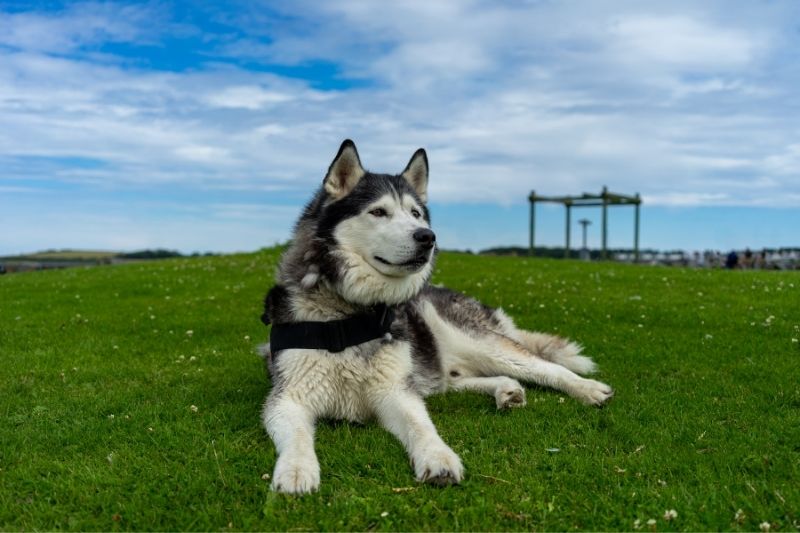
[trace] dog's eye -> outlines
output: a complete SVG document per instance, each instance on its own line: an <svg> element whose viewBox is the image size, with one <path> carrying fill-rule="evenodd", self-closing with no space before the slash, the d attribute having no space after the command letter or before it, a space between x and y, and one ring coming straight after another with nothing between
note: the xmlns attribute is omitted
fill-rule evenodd
<svg viewBox="0 0 800 533"><path fill-rule="evenodd" d="M419 218L421 217L421 213L416 209L415 208L411 210L411 213L414 218Z"/></svg>
<svg viewBox="0 0 800 533"><path fill-rule="evenodd" d="M386 217L388 214L386 210L382 208L377 208L372 210L368 213L376 217Z"/></svg>

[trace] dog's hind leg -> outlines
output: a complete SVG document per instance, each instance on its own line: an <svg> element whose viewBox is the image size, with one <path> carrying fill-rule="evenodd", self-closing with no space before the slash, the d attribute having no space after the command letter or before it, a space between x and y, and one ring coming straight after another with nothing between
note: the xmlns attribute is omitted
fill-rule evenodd
<svg viewBox="0 0 800 533"><path fill-rule="evenodd" d="M382 425L397 437L404 445L408 453L418 481L431 483L440 486L459 483L463 477L463 466L458 456L444 442L438 434L421 398L412 392L395 387L390 390L374 391L372 398L373 408Z"/></svg>
<svg viewBox="0 0 800 533"><path fill-rule="evenodd" d="M450 377L450 386L455 390L470 390L485 393L495 397L497 409L504 409L512 407L521 407L526 404L525 395L525 391L518 381L504 376L495 376L491 377Z"/></svg>
<svg viewBox="0 0 800 533"><path fill-rule="evenodd" d="M475 349L471 354L470 360L483 373L505 375L562 391L588 405L603 406L613 395L613 389L604 383L581 377L565 366L537 357L520 344L502 335L490 333L483 336L475 345Z"/></svg>
<svg viewBox="0 0 800 533"><path fill-rule="evenodd" d="M564 366L538 357L532 354L523 346L504 336L492 333L488 333L472 341L469 352L462 351L461 359L470 367L482 375L493 375L508 376L539 385L549 387L566 393L585 404L599 406L604 404L614 395L611 387L599 381L583 378Z"/></svg>
<svg viewBox="0 0 800 533"><path fill-rule="evenodd" d="M612 397L613 391L608 385L594 380L583 378L565 366L544 359L535 355L519 342L509 336L489 330L465 330L442 318L432 305L425 305L422 311L425 322L431 328L444 361L449 361L455 370L466 376L507 376L562 391L589 405L602 405ZM445 372L451 372L450 368L444 368Z"/></svg>
<svg viewBox="0 0 800 533"><path fill-rule="evenodd" d="M275 445L278 456L272 479L272 489L279 492L298 494L308 493L316 490L320 483L320 467L314 448L314 416L312 412L292 399L281 395L273 396L271 395L266 402L263 413L263 421L267 431Z"/></svg>
<svg viewBox="0 0 800 533"><path fill-rule="evenodd" d="M525 330L516 326L511 318L500 309L496 309L493 314L500 324L502 332L507 336L520 344L533 354L541 358L563 366L578 374L585 375L597 372L597 365L588 357L581 354L582 349L579 344L559 336Z"/></svg>

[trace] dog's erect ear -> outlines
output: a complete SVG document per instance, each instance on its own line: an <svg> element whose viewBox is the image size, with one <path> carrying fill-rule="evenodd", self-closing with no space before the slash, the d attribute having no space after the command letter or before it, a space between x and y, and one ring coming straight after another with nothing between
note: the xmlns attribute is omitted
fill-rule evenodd
<svg viewBox="0 0 800 533"><path fill-rule="evenodd" d="M323 183L326 191L337 200L347 195L356 185L365 173L360 161L355 145L352 140L346 139L342 144L336 156L330 166Z"/></svg>
<svg viewBox="0 0 800 533"><path fill-rule="evenodd" d="M411 185L414 189L422 202L427 202L427 195L428 173L429 173L427 156L425 150L420 148L413 155L402 175Z"/></svg>

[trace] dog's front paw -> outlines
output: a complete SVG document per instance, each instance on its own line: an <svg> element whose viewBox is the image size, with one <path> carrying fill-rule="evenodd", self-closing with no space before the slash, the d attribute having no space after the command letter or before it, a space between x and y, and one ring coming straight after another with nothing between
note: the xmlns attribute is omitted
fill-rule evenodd
<svg viewBox="0 0 800 533"><path fill-rule="evenodd" d="M614 393L613 389L607 384L597 381L589 379L582 379L580 383L576 386L575 393L575 397L583 403L589 405L600 407L604 405L613 397Z"/></svg>
<svg viewBox="0 0 800 533"><path fill-rule="evenodd" d="M526 404L525 391L523 387L515 380L509 378L507 382L496 388L495 395L497 409L505 409L515 407L521 407Z"/></svg>
<svg viewBox="0 0 800 533"><path fill-rule="evenodd" d="M320 468L316 458L290 457L284 458L282 455L278 460L274 472L271 486L274 491L290 494L303 494L312 492L318 489L320 482Z"/></svg>
<svg viewBox="0 0 800 533"><path fill-rule="evenodd" d="M444 486L453 484L457 484L463 479L463 467L459 457L447 446L443 442L441 444L429 447L417 456L413 462L417 480L421 482L425 482L440 486Z"/></svg>

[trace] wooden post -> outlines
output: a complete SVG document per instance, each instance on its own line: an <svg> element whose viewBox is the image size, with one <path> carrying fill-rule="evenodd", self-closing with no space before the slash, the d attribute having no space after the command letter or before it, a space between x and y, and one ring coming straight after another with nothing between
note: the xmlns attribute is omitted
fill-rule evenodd
<svg viewBox="0 0 800 533"><path fill-rule="evenodd" d="M640 207L641 201L639 193L636 193L635 215L635 219L634 250L634 259L635 263L638 263L640 258L639 244L640 232Z"/></svg>
<svg viewBox="0 0 800 533"><path fill-rule="evenodd" d="M529 222L529 255L534 257L535 253L535 200L536 198L535 191L531 191L529 198L530 205Z"/></svg>
<svg viewBox="0 0 800 533"><path fill-rule="evenodd" d="M602 256L603 259L607 259L607 214L608 196L607 188L605 185L602 190Z"/></svg>
<svg viewBox="0 0 800 533"><path fill-rule="evenodd" d="M566 212L566 225L565 246L564 257L569 258L570 249L571 217L571 202L565 202Z"/></svg>

